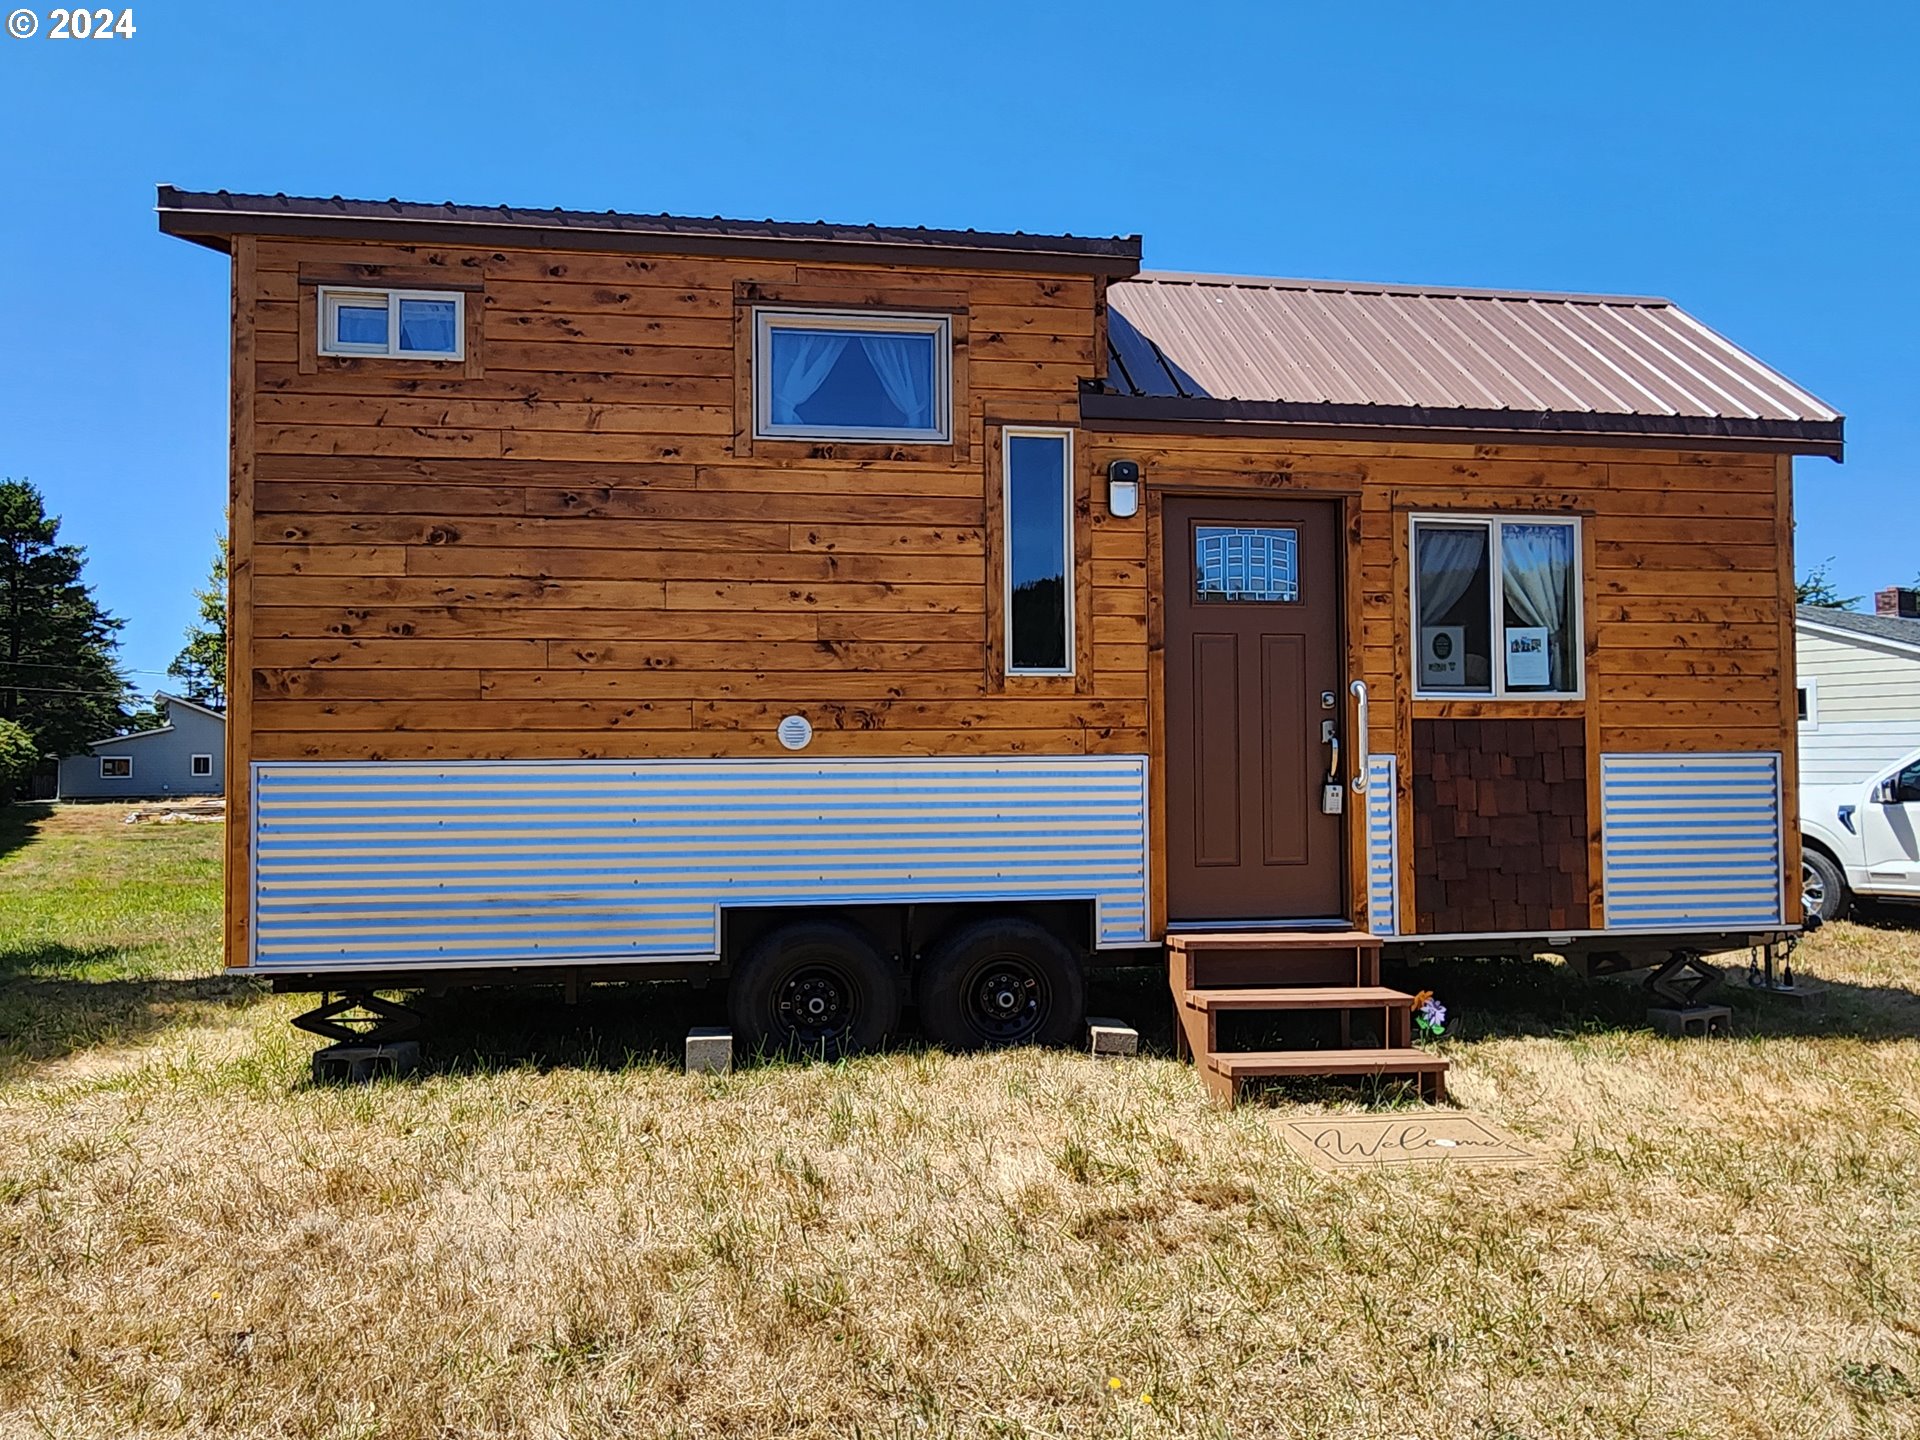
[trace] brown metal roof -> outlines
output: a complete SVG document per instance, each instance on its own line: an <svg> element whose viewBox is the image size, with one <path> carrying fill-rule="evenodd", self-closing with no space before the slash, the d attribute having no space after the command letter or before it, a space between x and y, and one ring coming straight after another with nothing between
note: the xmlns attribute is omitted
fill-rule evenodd
<svg viewBox="0 0 1920 1440"><path fill-rule="evenodd" d="M942 264L968 268L1127 276L1139 270L1140 237L1087 238L1074 236L695 217L346 199L183 191L162 185L157 202L161 230L225 251L236 234L366 239L388 235L405 242L691 254L813 253L821 257L870 263Z"/></svg>
<svg viewBox="0 0 1920 1440"><path fill-rule="evenodd" d="M1110 394L1082 396L1089 420L1206 421L1507 433L1576 432L1594 436L1683 437L1757 443L1810 453L1840 454L1844 425L1840 414L1664 299L1377 285L1322 281L1149 273L1110 286Z"/></svg>

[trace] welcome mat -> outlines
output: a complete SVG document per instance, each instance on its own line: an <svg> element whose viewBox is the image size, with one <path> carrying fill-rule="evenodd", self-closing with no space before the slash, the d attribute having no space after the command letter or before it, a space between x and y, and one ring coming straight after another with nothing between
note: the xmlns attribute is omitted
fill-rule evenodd
<svg viewBox="0 0 1920 1440"><path fill-rule="evenodd" d="M1280 1138L1299 1156L1319 1168L1331 1171L1370 1167L1445 1163L1527 1165L1538 1158L1505 1133L1478 1117L1462 1114L1389 1116L1325 1116L1303 1119L1275 1119Z"/></svg>

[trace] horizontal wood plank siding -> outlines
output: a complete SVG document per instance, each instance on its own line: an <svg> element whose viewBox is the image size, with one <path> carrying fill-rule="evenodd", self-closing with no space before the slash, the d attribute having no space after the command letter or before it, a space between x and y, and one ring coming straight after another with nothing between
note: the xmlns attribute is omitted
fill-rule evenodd
<svg viewBox="0 0 1920 1440"><path fill-rule="evenodd" d="M1075 423L1079 380L1096 372L1098 287L1079 277L806 266L746 260L555 254L264 239L255 276L254 643L248 666L256 759L612 757L782 754L773 733L783 715L806 715L822 754L1137 753L1146 749L1147 700L1140 645L1146 604L1138 550L1082 556L1123 565L1089 599L1090 661L1111 660L1112 684L1064 691L1016 680L989 685L988 452L1000 423ZM957 311L955 446L752 445L734 380L742 307L756 300ZM444 274L481 310L484 372L310 355L312 275L353 275L378 285L386 269L412 287Z"/></svg>

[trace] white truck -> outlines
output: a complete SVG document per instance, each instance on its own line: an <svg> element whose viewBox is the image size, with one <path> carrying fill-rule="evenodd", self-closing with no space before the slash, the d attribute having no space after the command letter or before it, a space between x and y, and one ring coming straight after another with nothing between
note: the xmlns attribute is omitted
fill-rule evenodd
<svg viewBox="0 0 1920 1440"><path fill-rule="evenodd" d="M1853 899L1920 902L1920 751L1915 751L1860 783L1803 785L1800 800L1803 847L1803 897L1806 914L1823 922L1845 916Z"/></svg>

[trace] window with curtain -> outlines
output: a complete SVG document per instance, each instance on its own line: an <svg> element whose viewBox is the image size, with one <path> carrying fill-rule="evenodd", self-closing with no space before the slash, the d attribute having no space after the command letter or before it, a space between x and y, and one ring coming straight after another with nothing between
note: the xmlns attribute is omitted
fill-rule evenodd
<svg viewBox="0 0 1920 1440"><path fill-rule="evenodd" d="M950 320L945 316L869 315L834 312L760 310L755 313L755 373L756 437L863 440L910 439L945 443L951 439Z"/></svg>
<svg viewBox="0 0 1920 1440"><path fill-rule="evenodd" d="M1444 516L1414 518L1412 531L1415 693L1431 696L1562 696L1582 693L1582 666L1578 519L1552 517L1505 518Z"/></svg>
<svg viewBox="0 0 1920 1440"><path fill-rule="evenodd" d="M460 292L377 290L350 290L320 287L317 300L319 311L318 350L321 355L464 359L464 294Z"/></svg>
<svg viewBox="0 0 1920 1440"><path fill-rule="evenodd" d="M1067 431L1007 430L1003 437L1007 671L1011 674L1067 674L1073 671L1072 560L1073 556L1071 435Z"/></svg>

